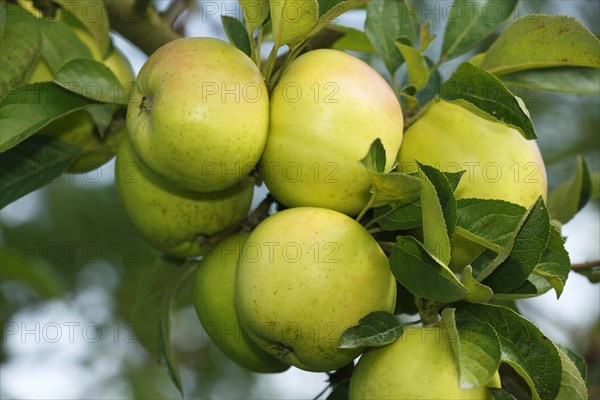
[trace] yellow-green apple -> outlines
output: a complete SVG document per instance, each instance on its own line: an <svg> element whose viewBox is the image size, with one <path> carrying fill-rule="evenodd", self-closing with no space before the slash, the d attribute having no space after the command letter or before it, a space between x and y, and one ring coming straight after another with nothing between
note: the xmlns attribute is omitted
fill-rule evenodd
<svg viewBox="0 0 600 400"><path fill-rule="evenodd" d="M250 235L242 250L236 278L235 295L238 314L244 328L252 340L269 353L299 368L310 371L327 371L337 369L351 362L364 349L339 349L338 344L343 331L358 324L361 318L374 311L393 311L396 297L396 284L386 256L375 240L362 225L344 214L324 208L298 207L276 213L260 223Z"/></svg>
<svg viewBox="0 0 600 400"><path fill-rule="evenodd" d="M241 327L234 301L234 290L237 265L242 247L248 237L249 233L239 233L231 236L218 243L215 248L199 262L194 282L194 304L199 318L205 331L221 351L230 359L239 365L251 371L267 373L281 372L288 369L289 365L282 362L256 345L247 335Z"/></svg>
<svg viewBox="0 0 600 400"><path fill-rule="evenodd" d="M180 257L192 257L201 255L206 251L211 236L223 234L232 229L246 216L249 210L253 193L253 183L247 178L234 186L222 191L208 193L190 192L178 188L151 172L138 157L128 140L123 140L117 153L115 173L116 186L123 204L132 222L147 240L160 251Z"/></svg>
<svg viewBox="0 0 600 400"><path fill-rule="evenodd" d="M515 129L498 122L489 121L456 104L437 99L427 108L425 112L405 133L403 142L398 155L398 167L401 172L416 172L416 160L433 166L444 171L456 172L462 170L466 171L454 193L457 198L470 198L499 199L530 207L540 196L547 197L547 183L544 163L536 142L527 140Z"/></svg>
<svg viewBox="0 0 600 400"><path fill-rule="evenodd" d="M435 99L416 122L406 130L398 156L398 168L400 172L413 172L417 170L416 161L450 172L466 171L455 192L456 198L500 199L529 207L541 196L547 197L547 184L545 166L536 142L527 140L516 130L501 123L487 120L458 105L443 100ZM471 261L484 248L456 235L452 239L452 257L451 266L458 271Z"/></svg>
<svg viewBox="0 0 600 400"><path fill-rule="evenodd" d="M435 326L406 328L402 336L394 343L381 347L370 348L362 355L353 373L350 384L349 395L350 400L368 399L427 400L486 400L492 398L485 386L466 389L460 387L459 378L459 367L447 333L443 328ZM496 373L487 385L491 387L500 387L500 374Z"/></svg>
<svg viewBox="0 0 600 400"><path fill-rule="evenodd" d="M251 172L262 154L268 131L268 94L262 77L256 65L242 52L229 44L213 38L183 38L164 45L151 55L138 74L127 113L127 123L128 135L137 153L150 169L184 190L206 192L220 190L233 186Z"/></svg>
<svg viewBox="0 0 600 400"><path fill-rule="evenodd" d="M386 151L386 172L393 168L402 139L403 125L402 111L393 91L382 77L367 64L355 57L337 50L323 49L309 52L296 59L285 72L275 88L271 99L269 135L260 165L262 177L274 197L288 207L305 206L325 207L351 215L357 215L368 202L372 186L366 170L360 162L367 154L372 142L380 138Z"/></svg>

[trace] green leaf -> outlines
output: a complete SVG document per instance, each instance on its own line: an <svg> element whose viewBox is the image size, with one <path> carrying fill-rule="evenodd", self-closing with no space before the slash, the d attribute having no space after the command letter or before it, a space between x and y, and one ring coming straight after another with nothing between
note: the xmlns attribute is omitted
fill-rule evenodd
<svg viewBox="0 0 600 400"><path fill-rule="evenodd" d="M225 32L230 42L230 43L250 57L251 55L250 39L247 32L246 28L241 21L234 17L229 16L225 15L221 15L221 21Z"/></svg>
<svg viewBox="0 0 600 400"><path fill-rule="evenodd" d="M422 226L421 206L418 195L414 199L410 199L404 202L399 202L396 204L374 209L374 219L380 228L386 231L393 231L413 229Z"/></svg>
<svg viewBox="0 0 600 400"><path fill-rule="evenodd" d="M507 28L487 51L484 59L481 64L482 68L498 76L518 71L548 67L573 66L600 68L600 42L596 36L573 17L532 14L519 19Z"/></svg>
<svg viewBox="0 0 600 400"><path fill-rule="evenodd" d="M481 253L472 261L471 265L473 268L475 278L480 282L487 277L510 256L514 243L522 228L528 219L532 211L533 207L532 207L523 214L514 228L512 232L509 233L504 240L504 243L499 252L487 249Z"/></svg>
<svg viewBox="0 0 600 400"><path fill-rule="evenodd" d="M87 99L60 87L52 82L41 82L43 83L30 84L21 86L9 93L0 103L0 130L2 134L0 141L0 152L6 151L31 135L41 128L59 117L93 104Z"/></svg>
<svg viewBox="0 0 600 400"><path fill-rule="evenodd" d="M516 90L520 88L529 88L542 91L588 95L596 95L600 94L600 72L598 69L585 67L550 67L552 68L526 70L503 75L500 78L507 86Z"/></svg>
<svg viewBox="0 0 600 400"><path fill-rule="evenodd" d="M555 290L558 298L561 296L569 274L571 264L569 256L564 246L564 240L557 229L552 226L550 228L550 234L547 245L538 263L534 268L533 273L546 279Z"/></svg>
<svg viewBox="0 0 600 400"><path fill-rule="evenodd" d="M509 365L524 379L531 389L532 395L535 400L544 399L554 399L559 392L562 372L561 358L554 344L532 323L515 312L505 307L492 305L472 304L466 304L457 309L456 313L457 319L471 321L492 326L501 342L501 361Z"/></svg>
<svg viewBox="0 0 600 400"><path fill-rule="evenodd" d="M147 272L142 281L131 311L131 320L137 337L146 350L160 363L164 362L172 381L179 391L183 394L183 389L175 356L170 340L170 323L171 311L181 286L188 280L195 267L195 263L183 264L177 263L166 258L160 258Z"/></svg>
<svg viewBox="0 0 600 400"><path fill-rule="evenodd" d="M244 19L247 29L247 36L263 24L264 21L268 18L269 14L269 0L238 0L241 7Z"/></svg>
<svg viewBox="0 0 600 400"><path fill-rule="evenodd" d="M492 398L492 400L518 400L513 395L506 390L504 389L492 388L488 388L488 391Z"/></svg>
<svg viewBox="0 0 600 400"><path fill-rule="evenodd" d="M407 65L409 84L416 88L418 92L425 88L426 85L429 80L429 68L424 57L420 51L412 47L396 41L395 44L400 51Z"/></svg>
<svg viewBox="0 0 600 400"><path fill-rule="evenodd" d="M100 138L103 139L105 135L113 120L113 115L114 109L112 104L99 104L97 105L93 105L87 108L86 110L91 116L98 131Z"/></svg>
<svg viewBox="0 0 600 400"><path fill-rule="evenodd" d="M455 0L448 13L448 21L445 31L442 46L440 60L447 61L463 54L470 50L497 30L510 18L518 2L517 0L506 0L502 1L492 0L486 0L474 2L469 0Z"/></svg>
<svg viewBox="0 0 600 400"><path fill-rule="evenodd" d="M426 20L420 24L419 29L419 51L422 53L426 51L429 46L437 36L431 32L431 20Z"/></svg>
<svg viewBox="0 0 600 400"><path fill-rule="evenodd" d="M386 156L385 149L381 141L378 137L371 145L367 154L361 161L369 171L372 171L378 173L385 173Z"/></svg>
<svg viewBox="0 0 600 400"><path fill-rule="evenodd" d="M445 175L440 171L430 166L418 163L419 168L421 172L422 186L420 194L424 239L424 247L431 255L440 260L442 264L448 266L451 256L450 238L453 234L456 223L456 201L453 194L453 189Z"/></svg>
<svg viewBox="0 0 600 400"><path fill-rule="evenodd" d="M457 229L457 233L483 246L499 252L501 248L507 246L512 239L513 232L517 229L523 216L527 211L525 208L519 205L500 200L482 199L459 199L457 202L457 226L463 229ZM465 235L466 230L471 235ZM490 246L491 242L495 247Z"/></svg>
<svg viewBox="0 0 600 400"><path fill-rule="evenodd" d="M468 290L446 266L440 264L433 258L429 254L417 240L410 236L399 236L390 256L390 264L392 272L398 281L413 294L423 298L444 302L451 302L460 300L469 294Z"/></svg>
<svg viewBox="0 0 600 400"><path fill-rule="evenodd" d="M368 0L319 0L319 18L317 23L313 28L310 34L312 36L332 22L336 18L345 13L368 2Z"/></svg>
<svg viewBox="0 0 600 400"><path fill-rule="evenodd" d="M394 172L391 172L386 174L378 173L367 170L370 179L373 184L373 192L374 198L372 203L372 207L380 207L394 202L401 201L411 200L418 194L421 187L421 180L411 175Z"/></svg>
<svg viewBox="0 0 600 400"><path fill-rule="evenodd" d="M548 204L549 211L552 218L557 220L564 224L571 220L587 203L591 197L592 189L592 184L591 175L585 159L580 154L577 158L577 171L572 179L562 184L550 193Z"/></svg>
<svg viewBox="0 0 600 400"><path fill-rule="evenodd" d="M409 2L404 0L388 0L384 1L370 1L367 6L367 17L365 25L365 32L373 46L375 50L383 60L390 74L393 75L404 60L401 53L395 45L395 41L402 37L407 38L411 43L415 43L417 35L413 13L409 9Z"/></svg>
<svg viewBox="0 0 600 400"><path fill-rule="evenodd" d="M463 285L469 289L470 294L464 298L464 302L465 301L472 303L480 303L484 304L489 302L489 300L493 297L494 293L491 288L482 284L476 280L473 276L473 271L471 266L467 265L464 269L461 274L460 280Z"/></svg>
<svg viewBox="0 0 600 400"><path fill-rule="evenodd" d="M374 213L374 220L383 230L390 231L407 230L416 228L422 226L422 219L421 204L418 195L408 198L404 200L395 202L387 206L375 208ZM464 172L457 172L459 173L443 172L448 180L453 191L455 190Z"/></svg>
<svg viewBox="0 0 600 400"><path fill-rule="evenodd" d="M547 292L552 289L547 280L536 275L531 275L521 286L513 290L509 293L495 293L490 302L504 302L537 297Z"/></svg>
<svg viewBox="0 0 600 400"><path fill-rule="evenodd" d="M450 184L452 191L454 192L458 186L462 177L466 172L466 170L462 170L464 171L456 172L443 172L443 173Z"/></svg>
<svg viewBox="0 0 600 400"><path fill-rule="evenodd" d="M397 318L391 313L380 311L376 311L369 314L360 320L358 325L347 329L341 336L338 348L344 348L349 349L370 346L383 346L394 342L403 333L403 326Z"/></svg>
<svg viewBox="0 0 600 400"><path fill-rule="evenodd" d="M555 399L558 400L572 400L577 399L588 400L588 392L586 384L577 367L567 354L557 347L558 353L559 353L562 365L562 371L561 384L559 392Z"/></svg>
<svg viewBox="0 0 600 400"><path fill-rule="evenodd" d="M3 2L0 7L4 10L6 7L6 20L3 24L3 31L2 40L0 40L0 98L3 98L10 90L23 83L34 66L38 59L42 46L42 37L39 24L25 22L27 18L35 18L28 14L22 8L12 4L6 4Z"/></svg>
<svg viewBox="0 0 600 400"><path fill-rule="evenodd" d="M281 0L270 2L270 12L273 28L272 28L275 44L280 45L288 44L291 48L307 38L316 24L319 16L319 5L317 0Z"/></svg>
<svg viewBox="0 0 600 400"><path fill-rule="evenodd" d="M464 389L484 386L490 381L500 366L501 352L501 346L500 341L493 327L486 323L473 319L467 314L461 313L457 314L455 309L447 308L441 312L443 322L445 326L456 357L460 373L460 387Z"/></svg>
<svg viewBox="0 0 600 400"><path fill-rule="evenodd" d="M417 100L420 104L424 105L426 104L438 96L442 86L442 77L439 71L440 70L436 70L430 74L427 84L416 95ZM430 71L434 64L427 56L425 59Z"/></svg>
<svg viewBox="0 0 600 400"><path fill-rule="evenodd" d="M537 202L533 205L525 221L515 239L512 246L511 252L507 259L486 278L482 283L488 286L497 293L510 293L512 289L517 289L525 282L540 260L549 240L550 232L550 220L548 212L541 196Z"/></svg>
<svg viewBox="0 0 600 400"><path fill-rule="evenodd" d="M339 50L346 50L362 52L369 54L375 51L367 36L363 31L348 27L337 25L330 25L329 27L343 33L344 35L334 43L332 48Z"/></svg>
<svg viewBox="0 0 600 400"><path fill-rule="evenodd" d="M124 105L128 105L128 97L124 89L112 71L103 63L88 59L76 59L68 62L61 67L56 73L54 80L55 83L64 88L96 102L111 103Z"/></svg>
<svg viewBox="0 0 600 400"><path fill-rule="evenodd" d="M50 21L45 19L41 21L43 38L42 57L48 64L51 70L55 73L65 64L71 60L80 58L93 59L93 56L90 50L79 38L75 33L72 27L60 20L54 20Z"/></svg>
<svg viewBox="0 0 600 400"><path fill-rule="evenodd" d="M40 135L34 136L9 150L0 154L0 170L2 178L0 182L0 209L52 181L63 173L81 151L80 148L50 137Z"/></svg>
<svg viewBox="0 0 600 400"><path fill-rule="evenodd" d="M492 121L499 121L520 131L525 138L530 140L536 138L532 122L527 114L523 111L516 98L504 85L498 78L480 68L468 63L462 63L447 82L442 86L440 97L446 100L459 104L480 116Z"/></svg>
<svg viewBox="0 0 600 400"><path fill-rule="evenodd" d="M557 344L557 347L568 356L568 357L575 365L581 377L585 381L587 378L587 365L585 359L581 356L569 348L563 345Z"/></svg>
<svg viewBox="0 0 600 400"><path fill-rule="evenodd" d="M332 392L328 395L327 400L349 400L349 395L350 379L346 379L333 387Z"/></svg>
<svg viewBox="0 0 600 400"><path fill-rule="evenodd" d="M108 56L111 46L109 34L110 29L108 17L108 13L105 7L103 0L78 0L76 3L71 0L56 0L54 1L63 7L61 18L71 25L81 25L85 30L91 34L101 53L104 57Z"/></svg>

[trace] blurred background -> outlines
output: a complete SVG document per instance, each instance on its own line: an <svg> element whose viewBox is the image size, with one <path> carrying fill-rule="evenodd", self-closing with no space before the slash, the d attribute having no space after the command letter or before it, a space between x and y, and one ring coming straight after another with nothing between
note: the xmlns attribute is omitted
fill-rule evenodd
<svg viewBox="0 0 600 400"><path fill-rule="evenodd" d="M0 398L5 399L163 399L180 397L162 366L156 364L138 342L125 318L134 300L136 289L144 272L158 256L134 230L119 202L113 183L114 166L112 162L100 169L80 176L64 175L49 185L8 206L0 212L2 251L0 255L0 317L2 340L0 351ZM287 399L314 398L326 385L327 375L310 373L294 369L278 375L260 375L248 373L226 359L210 342L200 325L191 304L190 291L186 286L172 323L172 339L180 366L186 398L228 398ZM570 178L575 170L575 155L583 153L592 171L600 171L600 99L596 96L582 96L533 92L527 99L547 167L550 189ZM551 339L572 348L587 359L589 365L588 382L591 399L600 398L600 286L592 284L583 276L572 272L562 297L558 300L553 292L517 303L523 314L538 325ZM596 198L565 227L562 233L568 237L566 244L573 263L600 260L600 204ZM209 36L226 39L220 24L220 14L238 15L238 7L234 1L199 1L194 4L184 24L185 36ZM519 15L534 13L573 15L597 36L600 32L600 1L524 1L520 3ZM443 10L450 2L417 2L431 20L440 39L444 28ZM113 35L114 42L128 57L136 72L144 64L145 55L119 36ZM363 29L365 12L356 10L342 17L336 23ZM439 38L427 52L435 60L442 42ZM462 58L441 69L446 79ZM256 190L255 205L265 196L265 190ZM155 1L157 8L167 8L169 1Z"/></svg>

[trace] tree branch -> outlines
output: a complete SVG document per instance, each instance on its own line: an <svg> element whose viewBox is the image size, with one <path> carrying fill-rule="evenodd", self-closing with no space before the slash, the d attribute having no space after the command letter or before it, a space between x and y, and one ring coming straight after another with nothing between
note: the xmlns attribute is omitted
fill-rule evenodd
<svg viewBox="0 0 600 400"><path fill-rule="evenodd" d="M112 28L121 34L148 55L152 54L157 49L167 43L182 37L174 31L169 20L161 18L154 8L145 0L131 1L133 0L104 0L105 5L109 15L109 20Z"/></svg>
<svg viewBox="0 0 600 400"><path fill-rule="evenodd" d="M573 264L571 265L571 269L575 271L580 271L594 268L595 267L600 267L600 260L595 260L597 261L592 261L588 262Z"/></svg>

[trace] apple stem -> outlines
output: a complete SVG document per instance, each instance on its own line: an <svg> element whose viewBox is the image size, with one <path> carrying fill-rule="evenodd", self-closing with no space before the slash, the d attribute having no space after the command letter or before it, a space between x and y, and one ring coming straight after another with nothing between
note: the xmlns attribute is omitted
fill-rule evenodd
<svg viewBox="0 0 600 400"><path fill-rule="evenodd" d="M313 400L318 400L320 398L324 395L331 385L328 384L322 391L313 398Z"/></svg>
<svg viewBox="0 0 600 400"><path fill-rule="evenodd" d="M379 228L371 228L373 229L369 229L368 232L372 235L383 232L383 229Z"/></svg>
<svg viewBox="0 0 600 400"><path fill-rule="evenodd" d="M358 222L362 221L361 220L372 206L374 204L375 198L376 193L373 193L370 198L368 202L360 213L356 218L356 221Z"/></svg>

